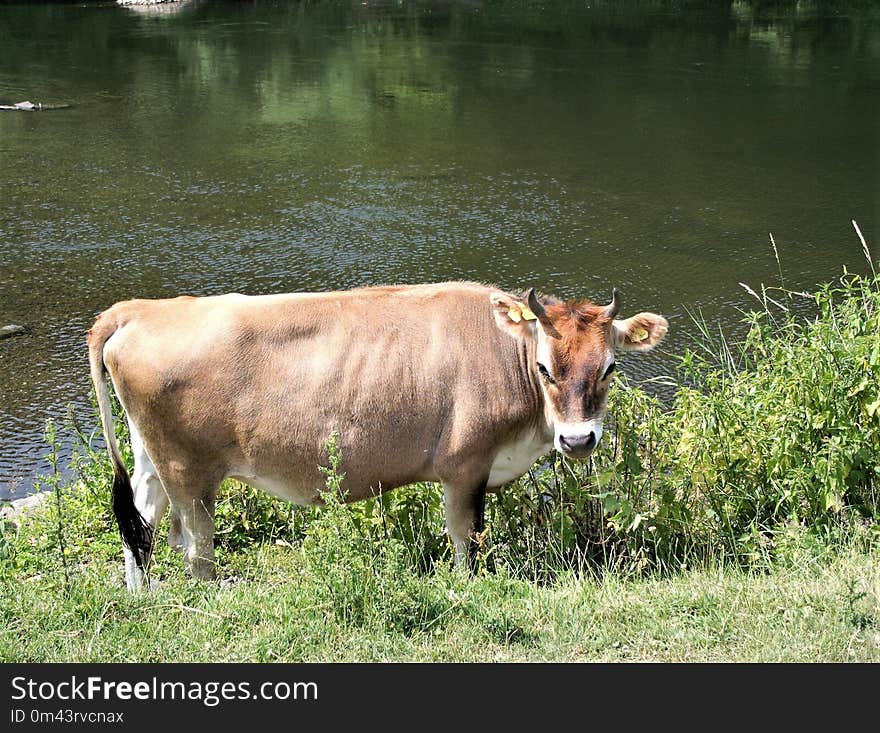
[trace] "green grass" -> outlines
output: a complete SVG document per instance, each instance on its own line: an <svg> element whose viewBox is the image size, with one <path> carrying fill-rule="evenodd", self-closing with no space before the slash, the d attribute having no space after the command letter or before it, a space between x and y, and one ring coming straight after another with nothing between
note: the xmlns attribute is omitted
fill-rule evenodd
<svg viewBox="0 0 880 733"><path fill-rule="evenodd" d="M74 571L68 595L60 575L35 575L4 581L0 601L0 661L603 661L880 661L880 553L852 551L763 574L754 574L729 566L680 571L671 575L605 574L601 579L566 574L547 586L513 578L503 572L466 578L444 566L425 576L388 566L375 571L373 581L343 591L327 589L322 578L291 548L263 545L238 554L223 571L243 574L238 583L198 583L172 571L157 591L133 595L124 591L120 562L89 563Z"/></svg>
<svg viewBox="0 0 880 733"><path fill-rule="evenodd" d="M737 661L880 661L880 279L848 275L810 295L761 288L759 311L744 314L750 328L742 343L729 343L696 321L701 340L683 355L673 396L666 405L621 381L612 392L611 429L589 463L574 465L551 456L487 503L487 525L474 578L452 568L439 487L419 485L349 506L338 499L342 467L331 438L325 508L301 510L229 481L216 508L219 583L197 583L184 576L182 559L164 544L164 525L151 572L159 590L131 595L123 589L121 547L110 510L108 460L71 418L69 427L79 442L68 483L55 471L42 482L54 492L19 529L0 528L0 661L488 661L722 660ZM55 465L55 426L47 428L50 464ZM116 422L123 449L128 446L123 419Z"/></svg>

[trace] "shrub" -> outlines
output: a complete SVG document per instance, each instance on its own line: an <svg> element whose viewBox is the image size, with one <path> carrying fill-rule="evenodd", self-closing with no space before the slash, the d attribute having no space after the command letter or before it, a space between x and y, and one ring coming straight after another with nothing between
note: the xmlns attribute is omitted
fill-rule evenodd
<svg viewBox="0 0 880 733"><path fill-rule="evenodd" d="M845 274L837 284L826 286L810 297L817 309L811 318L794 315L793 299L800 294L781 291L788 304L771 313L769 301L763 311L747 314L748 333L741 343L703 343L701 351L688 350L681 359L681 381L667 409L638 389L619 383L612 394L610 408L614 437L603 442L588 467L574 467L578 480L523 517L522 526L540 524L549 513L560 530L555 541L560 548L574 549L584 539L575 532L565 535L565 527L577 527L590 498L599 503L618 555L661 563L708 555L750 563L769 563L796 525L826 540L859 520L877 532L880 455L880 279ZM520 484L513 493L529 494Z"/></svg>
<svg viewBox="0 0 880 733"><path fill-rule="evenodd" d="M356 505L346 505L341 485L345 475L340 472L341 457L335 432L327 442L328 466L321 468L326 480L326 491L322 493L324 506L312 519L304 533L300 550L303 571L311 576L312 585L318 588L318 599L334 611L337 622L347 626L366 626L379 623L387 631L400 631L407 634L424 627L426 623L441 617L450 604L450 600L435 583L420 583L416 572L422 555L406 545L412 518L412 504L402 504L395 512L391 526L385 521L376 521L374 508L384 518L389 509L376 499Z"/></svg>

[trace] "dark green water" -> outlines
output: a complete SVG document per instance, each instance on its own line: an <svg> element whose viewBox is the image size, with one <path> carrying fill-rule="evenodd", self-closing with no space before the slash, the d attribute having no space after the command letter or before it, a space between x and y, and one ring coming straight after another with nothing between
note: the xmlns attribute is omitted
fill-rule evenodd
<svg viewBox="0 0 880 733"><path fill-rule="evenodd" d="M671 318L667 352L676 353L693 333L686 311L701 309L709 320L735 331L740 309L754 304L738 284L778 284L768 231L777 239L787 286L806 287L867 266L849 220L857 219L870 245L880 252L880 13L870 5L786 3L756 10L748 3L707 3L709 9L656 2L192 3L176 13L144 14L111 5L0 5L0 103L73 104L69 110L0 113L0 324L24 324L30 334L0 341L0 496L27 493L43 463L42 429L47 416L63 417L68 401L92 428L84 332L97 312L120 299L234 291L256 293L465 278L605 300L615 285L624 293L624 311L655 309ZM626 360L625 370L636 379L665 372L670 356Z"/></svg>

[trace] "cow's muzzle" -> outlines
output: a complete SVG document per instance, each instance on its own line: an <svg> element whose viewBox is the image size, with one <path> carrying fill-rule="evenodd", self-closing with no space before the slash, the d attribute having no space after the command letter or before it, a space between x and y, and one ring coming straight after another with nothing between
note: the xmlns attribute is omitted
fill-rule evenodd
<svg viewBox="0 0 880 733"><path fill-rule="evenodd" d="M596 446L598 441L598 437L594 431L589 431L588 433L575 435L558 435L558 446L561 452L565 457L575 459L581 459L590 455Z"/></svg>

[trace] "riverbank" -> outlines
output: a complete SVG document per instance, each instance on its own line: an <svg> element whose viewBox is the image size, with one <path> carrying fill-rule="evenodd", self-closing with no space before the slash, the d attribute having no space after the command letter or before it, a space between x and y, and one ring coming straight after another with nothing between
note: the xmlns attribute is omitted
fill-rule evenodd
<svg viewBox="0 0 880 733"><path fill-rule="evenodd" d="M45 493L39 493L10 501L0 506L0 522L3 522L12 529L18 528L25 519L27 512L39 506L44 502L48 495Z"/></svg>
<svg viewBox="0 0 880 733"><path fill-rule="evenodd" d="M810 295L763 287L744 342L705 339L684 354L675 395L667 405L620 381L613 391L608 432L589 463L570 464L552 456L487 502L487 530L473 578L452 567L439 486L419 485L349 506L338 499L340 473L327 469L326 507L300 510L236 483L227 481L216 509L218 582L200 583L186 579L181 557L166 544L167 520L158 528L152 592L128 595L123 586L120 542L110 508L108 460L81 430L68 484L58 473L44 479L44 488L57 489L15 526L0 522L0 660L7 661L548 661L880 661L880 291L880 278L848 275ZM58 434L51 423L46 430L53 461ZM118 421L123 451L129 451L123 421ZM339 457L328 442L330 465Z"/></svg>
<svg viewBox="0 0 880 733"><path fill-rule="evenodd" d="M314 662L546 662L670 661L675 662L880 662L880 543L873 528L860 524L844 543L821 544L800 533L783 559L760 571L721 560L648 571L633 562L566 570L547 552L533 559L555 573L553 578L531 576L503 561L504 547L493 568L485 554L475 577L464 576L442 553L427 570L393 530L381 541L372 527L358 527L359 508L336 503L305 518L305 530L287 523L286 506L265 500L263 495L232 485L221 503L217 582L196 582L185 575L181 556L161 544L152 567L153 591L133 594L125 590L118 535L109 515L109 498L103 490L67 498L63 511L64 556L59 549L57 505L48 500L33 508L17 531L0 537L0 662ZM435 526L419 533L420 547L444 540ZM537 549L525 531L520 544ZM159 530L160 543L167 533L167 520Z"/></svg>

